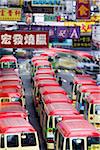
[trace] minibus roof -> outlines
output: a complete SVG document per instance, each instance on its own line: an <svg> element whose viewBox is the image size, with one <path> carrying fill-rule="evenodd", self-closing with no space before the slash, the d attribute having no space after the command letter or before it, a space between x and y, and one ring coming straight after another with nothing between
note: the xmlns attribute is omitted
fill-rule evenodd
<svg viewBox="0 0 100 150"><path fill-rule="evenodd" d="M92 91L97 92L95 91L99 92L100 90L100 86L94 85L83 85L79 88L81 92L94 92Z"/></svg>
<svg viewBox="0 0 100 150"><path fill-rule="evenodd" d="M58 115L62 116L65 115L74 114L78 115L80 113L72 106L73 105L66 102L62 103L64 102L60 102L58 103L51 103L46 105L45 110L47 114L53 116L54 115Z"/></svg>
<svg viewBox="0 0 100 150"><path fill-rule="evenodd" d="M92 84L90 85L95 84L96 86L96 81L91 78L82 78L84 79L80 78L82 79L76 78L78 79L74 80L74 84L86 84L84 85Z"/></svg>
<svg viewBox="0 0 100 150"><path fill-rule="evenodd" d="M4 82L3 86L1 83L0 85L0 89L22 89L21 85L17 84L19 85L10 85L5 83L7 82Z"/></svg>
<svg viewBox="0 0 100 150"><path fill-rule="evenodd" d="M10 77L6 78L7 77L3 78L0 78L0 82L3 83L1 82L6 82L15 81L13 82L17 81L15 82L21 82L21 79L19 78L8 78Z"/></svg>
<svg viewBox="0 0 100 150"><path fill-rule="evenodd" d="M48 57L46 56L35 56L30 60L33 62L37 60L48 60Z"/></svg>
<svg viewBox="0 0 100 150"><path fill-rule="evenodd" d="M2 87L4 88L0 88L0 93L18 93L16 92L21 93L21 89L15 88L6 88Z"/></svg>
<svg viewBox="0 0 100 150"><path fill-rule="evenodd" d="M52 80L48 80L44 79L45 80L41 80L36 83L36 84L38 87L49 86L59 86L59 83L56 81Z"/></svg>
<svg viewBox="0 0 100 150"><path fill-rule="evenodd" d="M94 57L90 54L91 53L80 51L74 51L73 53L77 56L79 56L83 58L86 57L90 59Z"/></svg>
<svg viewBox="0 0 100 150"><path fill-rule="evenodd" d="M36 71L35 75L42 74L48 74L55 75L54 71L50 68L46 69L48 68L41 68Z"/></svg>
<svg viewBox="0 0 100 150"><path fill-rule="evenodd" d="M54 87L56 86L45 86L40 88L40 93L43 95L54 93L61 93L67 95L67 93L62 87L58 86Z"/></svg>
<svg viewBox="0 0 100 150"><path fill-rule="evenodd" d="M46 65L51 66L51 63L50 62L46 60L41 60L43 61L39 60L35 60L37 61L34 61L34 66L48 66Z"/></svg>
<svg viewBox="0 0 100 150"><path fill-rule="evenodd" d="M15 80L18 81L16 80L21 81L21 79L17 76L2 76L4 77L0 77L0 81L4 81L8 80L6 81L13 80L11 81Z"/></svg>
<svg viewBox="0 0 100 150"><path fill-rule="evenodd" d="M17 62L17 59L12 55L4 55L0 60L0 62Z"/></svg>
<svg viewBox="0 0 100 150"><path fill-rule="evenodd" d="M72 119L70 120L65 120L58 123L57 126L58 129L62 135L68 138L73 137L89 137L89 136L97 137L99 136L100 138L100 133L96 130L94 126L89 123L88 121L83 119L80 121L80 119Z"/></svg>
<svg viewBox="0 0 100 150"><path fill-rule="evenodd" d="M53 57L57 55L55 52L49 50L47 51L46 51L40 54L40 56L44 57L42 56L46 56L50 57L48 56Z"/></svg>
<svg viewBox="0 0 100 150"><path fill-rule="evenodd" d="M14 68L5 68L7 69L3 68L0 68L0 73L13 73L18 74L18 72L16 72Z"/></svg>
<svg viewBox="0 0 100 150"><path fill-rule="evenodd" d="M68 103L72 103L72 101L68 98L69 97L64 94L60 93L59 94L57 93L51 93L53 94L48 94L43 96L43 101L44 99L45 104L51 103L64 102Z"/></svg>
<svg viewBox="0 0 100 150"><path fill-rule="evenodd" d="M26 110L21 106L20 102L3 102L5 103L0 103L0 119L1 117L10 116L20 116L24 118L28 117L27 116Z"/></svg>
<svg viewBox="0 0 100 150"><path fill-rule="evenodd" d="M35 132L35 130L26 120L21 117L3 117L5 118L0 118L0 132L1 134L5 133L3 134L10 133L20 133L31 132Z"/></svg>
<svg viewBox="0 0 100 150"><path fill-rule="evenodd" d="M8 98L6 97L11 98L16 98L19 97L17 98L21 97L21 93L16 92L6 93L5 94L5 90L4 92L0 93L0 98Z"/></svg>
<svg viewBox="0 0 100 150"><path fill-rule="evenodd" d="M4 85L10 86L14 85L15 87L16 85L19 86L23 87L19 84L21 83L17 81L4 81L0 83L0 86L6 86Z"/></svg>
<svg viewBox="0 0 100 150"><path fill-rule="evenodd" d="M95 104L100 104L100 93L93 93L95 94L91 94L87 97L87 101L90 103Z"/></svg>
<svg viewBox="0 0 100 150"><path fill-rule="evenodd" d="M38 74L37 76L36 74L34 78L33 76L33 80L37 80L35 81L47 79L53 80L57 80L55 77L50 74Z"/></svg>

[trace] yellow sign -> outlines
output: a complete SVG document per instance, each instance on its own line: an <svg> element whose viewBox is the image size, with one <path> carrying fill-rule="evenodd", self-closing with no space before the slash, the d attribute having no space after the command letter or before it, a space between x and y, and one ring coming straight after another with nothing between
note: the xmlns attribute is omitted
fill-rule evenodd
<svg viewBox="0 0 100 150"><path fill-rule="evenodd" d="M82 33L85 33L93 31L92 30L92 25L96 23L94 22L65 22L64 25L67 26L80 26L80 29Z"/></svg>
<svg viewBox="0 0 100 150"><path fill-rule="evenodd" d="M20 21L21 19L21 8L0 8L0 21Z"/></svg>
<svg viewBox="0 0 100 150"><path fill-rule="evenodd" d="M100 22L100 14L93 14L95 15L91 16L91 21Z"/></svg>
<svg viewBox="0 0 100 150"><path fill-rule="evenodd" d="M87 15L87 11L88 11L87 7L86 7L83 5L82 4L78 10L80 12L80 16Z"/></svg>

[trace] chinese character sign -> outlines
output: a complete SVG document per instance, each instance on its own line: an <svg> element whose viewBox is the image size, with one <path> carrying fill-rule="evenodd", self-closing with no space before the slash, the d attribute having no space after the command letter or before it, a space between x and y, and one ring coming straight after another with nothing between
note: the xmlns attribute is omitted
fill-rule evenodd
<svg viewBox="0 0 100 150"><path fill-rule="evenodd" d="M6 31L8 32L3 31L1 32L0 33L0 48L47 48L48 46L48 32L43 31L43 32L41 31L40 33L39 31L35 32L14 32Z"/></svg>
<svg viewBox="0 0 100 150"><path fill-rule="evenodd" d="M32 0L32 5L35 6L39 5L42 6L40 5L45 6L51 5L50 6L56 5L60 5L60 1L62 0Z"/></svg>
<svg viewBox="0 0 100 150"><path fill-rule="evenodd" d="M20 21L21 19L21 9L19 8L0 8L0 20L4 21L2 20L7 21Z"/></svg>
<svg viewBox="0 0 100 150"><path fill-rule="evenodd" d="M79 47L90 48L91 46L91 36L85 36L87 35L83 36L79 36L81 37L78 39L73 39L73 47L76 48L76 47L79 48Z"/></svg>
<svg viewBox="0 0 100 150"><path fill-rule="evenodd" d="M76 3L76 18L79 19L90 19L90 0L77 0Z"/></svg>

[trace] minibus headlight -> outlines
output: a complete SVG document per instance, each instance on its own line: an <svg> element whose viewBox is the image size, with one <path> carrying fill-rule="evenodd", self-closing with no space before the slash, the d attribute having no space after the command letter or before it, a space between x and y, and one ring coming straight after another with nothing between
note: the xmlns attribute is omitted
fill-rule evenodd
<svg viewBox="0 0 100 150"><path fill-rule="evenodd" d="M16 101L16 98L13 98L11 99L13 103L14 102Z"/></svg>

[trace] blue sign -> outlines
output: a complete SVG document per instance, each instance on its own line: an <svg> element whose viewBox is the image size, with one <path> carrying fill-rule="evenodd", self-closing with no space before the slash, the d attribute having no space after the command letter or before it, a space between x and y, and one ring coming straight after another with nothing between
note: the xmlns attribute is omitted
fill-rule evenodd
<svg viewBox="0 0 100 150"><path fill-rule="evenodd" d="M53 6L54 5L60 5L60 1L62 0L32 0L32 6L40 5L44 6L42 5L48 6L49 5Z"/></svg>

